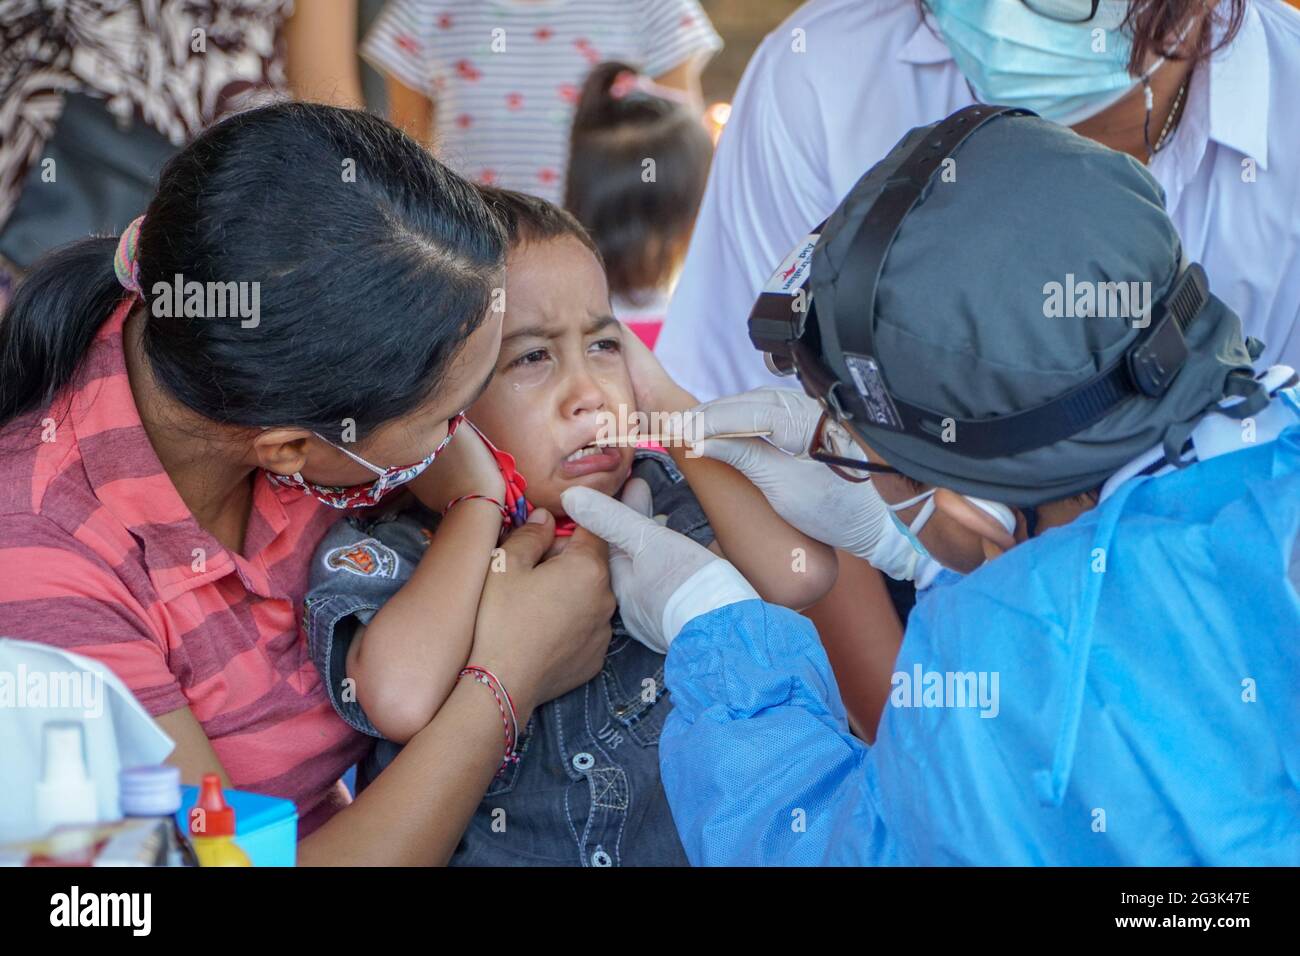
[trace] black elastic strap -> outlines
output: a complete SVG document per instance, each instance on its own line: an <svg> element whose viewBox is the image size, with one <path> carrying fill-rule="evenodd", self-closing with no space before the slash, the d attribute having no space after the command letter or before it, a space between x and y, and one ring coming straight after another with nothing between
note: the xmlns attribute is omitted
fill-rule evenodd
<svg viewBox="0 0 1300 956"><path fill-rule="evenodd" d="M1024 109L977 104L958 111L942 121L915 146L884 185L880 194L869 209L852 242L846 260L851 266L841 277L836 301L851 304L856 321L823 322L823 341L832 366L844 365L839 350L874 356L874 323L876 294L884 263L901 224L920 198L944 160L953 155L970 136L991 120L1004 115L1036 115Z"/></svg>
<svg viewBox="0 0 1300 956"><path fill-rule="evenodd" d="M1137 392L1153 397L1163 394L1188 357L1183 332L1208 300L1208 284L1199 265L1192 265L1178 278L1151 322L1116 365L1047 404L1010 415L978 420L960 420L899 400L883 379L878 384L898 421L883 425L939 444L952 439L951 422L965 454L979 458L1003 457L1051 444L1081 431L1103 418L1116 404ZM837 404L868 421L882 424L880 395L873 395L873 409L848 385L846 355L874 360L875 301L883 266L899 229L943 163L978 129L1000 116L1034 116L1024 109L978 105L955 112L922 138L886 182L852 239L837 292L837 316L817 316L824 364L844 386Z"/></svg>
<svg viewBox="0 0 1300 956"><path fill-rule="evenodd" d="M1110 368L1043 405L1008 415L982 419L959 419L892 398L904 432L942 444L946 435L959 441L963 454L976 458L1004 457L1052 444L1078 433L1102 419L1116 404L1137 394L1159 397L1170 385L1188 355L1183 333L1209 300L1208 284L1200 264L1193 263L1180 275L1164 300L1156 307L1150 324Z"/></svg>

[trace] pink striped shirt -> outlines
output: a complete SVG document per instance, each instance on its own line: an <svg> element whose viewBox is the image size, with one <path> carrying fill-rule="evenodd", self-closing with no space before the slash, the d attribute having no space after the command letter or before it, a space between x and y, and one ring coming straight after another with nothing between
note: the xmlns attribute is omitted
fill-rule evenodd
<svg viewBox="0 0 1300 956"><path fill-rule="evenodd" d="M72 381L50 405L0 428L0 635L53 644L105 662L154 716L188 707L202 726L235 787L294 800L305 836L347 800L339 778L363 753L368 742L335 715L299 631L299 617L312 553L338 514L296 491L275 488L259 475L253 475L253 502L242 555L228 550L198 524L164 470L141 423L129 385L122 347L122 328L132 302L119 306L100 330Z"/></svg>

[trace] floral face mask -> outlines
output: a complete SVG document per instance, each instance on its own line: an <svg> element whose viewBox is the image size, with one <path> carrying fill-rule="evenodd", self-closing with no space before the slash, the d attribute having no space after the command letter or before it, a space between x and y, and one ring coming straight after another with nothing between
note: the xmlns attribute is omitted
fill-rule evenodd
<svg viewBox="0 0 1300 956"><path fill-rule="evenodd" d="M299 472L289 476L265 472L273 484L300 490L315 497L328 506L340 509L366 507L376 504L390 491L413 480L431 464L451 440L464 416L463 411L449 420L447 435L427 457L416 463L404 466L385 468L375 465L346 449L329 441L317 433L317 437L336 448L348 457L378 476L375 481L346 487L324 486L306 481Z"/></svg>

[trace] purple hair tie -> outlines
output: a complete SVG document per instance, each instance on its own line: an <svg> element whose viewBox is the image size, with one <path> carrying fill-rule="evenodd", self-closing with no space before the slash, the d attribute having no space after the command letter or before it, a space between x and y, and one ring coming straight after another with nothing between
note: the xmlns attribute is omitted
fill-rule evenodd
<svg viewBox="0 0 1300 956"><path fill-rule="evenodd" d="M143 298L143 293L139 277L139 266L137 259L140 230L145 217L142 215L131 222L121 234L114 259L114 269L119 282L127 290Z"/></svg>

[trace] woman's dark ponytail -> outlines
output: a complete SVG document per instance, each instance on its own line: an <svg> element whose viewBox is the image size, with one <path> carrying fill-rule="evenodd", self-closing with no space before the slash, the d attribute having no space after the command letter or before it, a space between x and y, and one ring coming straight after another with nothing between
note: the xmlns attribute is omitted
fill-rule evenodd
<svg viewBox="0 0 1300 956"><path fill-rule="evenodd" d="M126 294L116 277L113 266L117 238L86 238L56 250L40 260L20 283L0 322L0 426L23 413L45 406L72 377L74 371L110 311Z"/></svg>

